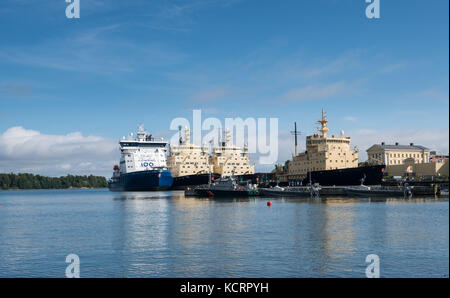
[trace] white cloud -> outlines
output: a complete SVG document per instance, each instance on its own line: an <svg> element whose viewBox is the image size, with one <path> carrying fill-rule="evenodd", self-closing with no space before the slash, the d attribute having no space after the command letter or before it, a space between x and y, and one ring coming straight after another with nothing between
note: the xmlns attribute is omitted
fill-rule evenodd
<svg viewBox="0 0 450 298"><path fill-rule="evenodd" d="M444 91L437 88L430 88L425 90L424 90L414 95L418 98L432 102L435 101L442 101L440 102L448 103L449 97L448 91Z"/></svg>
<svg viewBox="0 0 450 298"><path fill-rule="evenodd" d="M196 12L209 7L216 5L216 6L227 7L232 5L241 1L242 0L192 0L188 1L181 1L177 3L177 1L173 2L168 2L166 6L156 15L166 19L172 19L184 17L191 15Z"/></svg>
<svg viewBox="0 0 450 298"><path fill-rule="evenodd" d="M406 63L397 63L393 64L390 64L386 65L381 68L380 73L385 74L391 73L405 68L407 66Z"/></svg>
<svg viewBox="0 0 450 298"><path fill-rule="evenodd" d="M32 95L32 93L33 89L31 85L12 82L7 82L9 83L4 83L0 88L0 95L3 95L13 97L27 97L31 95Z"/></svg>
<svg viewBox="0 0 450 298"><path fill-rule="evenodd" d="M161 42L152 42L139 44L124 39L123 32L127 30L126 25L117 24L107 26L95 27L88 29L53 40L46 40L26 47L8 46L0 46L0 59L10 63L52 69L61 71L94 73L104 75L111 75L123 73L131 73L141 68L156 67L178 64L186 58L185 54L171 48ZM124 53L128 58L123 60Z"/></svg>
<svg viewBox="0 0 450 298"><path fill-rule="evenodd" d="M342 95L346 94L353 89L344 82L337 82L332 84L324 85L312 85L304 87L292 89L280 96L278 100L285 101L303 101L319 99L324 99Z"/></svg>
<svg viewBox="0 0 450 298"><path fill-rule="evenodd" d="M348 116L344 117L344 120L351 121L355 121L358 119L356 117L352 116Z"/></svg>
<svg viewBox="0 0 450 298"><path fill-rule="evenodd" d="M210 102L221 98L225 96L228 92L228 90L224 88L220 87L213 87L215 88L211 88L198 92L190 97L188 99L189 102L204 103Z"/></svg>
<svg viewBox="0 0 450 298"><path fill-rule="evenodd" d="M338 75L340 73L360 68L361 50L355 50L351 52L344 53L333 60L321 59L314 61L312 61L306 57L302 57L297 59L293 59L293 61L285 61L283 67L287 75L294 79L310 79L328 76Z"/></svg>
<svg viewBox="0 0 450 298"><path fill-rule="evenodd" d="M116 141L97 136L84 136L79 132L75 132L64 135L53 135L43 134L38 131L26 129L20 126L8 128L4 133L0 135L0 172L29 172L33 173L53 176L69 174L92 174L109 176L113 165L119 159L118 145Z"/></svg>

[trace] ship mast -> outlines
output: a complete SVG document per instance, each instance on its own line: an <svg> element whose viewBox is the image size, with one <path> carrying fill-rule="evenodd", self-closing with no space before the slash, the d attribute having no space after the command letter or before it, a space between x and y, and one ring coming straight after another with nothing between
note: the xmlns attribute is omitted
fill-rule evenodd
<svg viewBox="0 0 450 298"><path fill-rule="evenodd" d="M297 126L295 121L294 123L294 131L291 131L291 135L292 133L295 137L295 156L299 155L298 154L298 147L297 136L301 134L301 133L297 131Z"/></svg>
<svg viewBox="0 0 450 298"><path fill-rule="evenodd" d="M182 127L181 125L178 126L179 136L179 145L183 144L181 143L183 142L181 133Z"/></svg>
<svg viewBox="0 0 450 298"><path fill-rule="evenodd" d="M327 137L327 133L329 130L329 129L326 125L328 121L326 118L326 115L323 108L322 109L322 117L321 119L317 121L320 125L321 123L321 128L318 129L319 132L321 132L321 136L322 138L326 138Z"/></svg>
<svg viewBox="0 0 450 298"><path fill-rule="evenodd" d="M139 124L138 126L137 139L139 141L144 141L146 136L146 133L144 129L143 124Z"/></svg>
<svg viewBox="0 0 450 298"><path fill-rule="evenodd" d="M190 130L186 125L185 130L185 137L184 144L187 145L191 144L190 141Z"/></svg>
<svg viewBox="0 0 450 298"><path fill-rule="evenodd" d="M230 145L231 135L230 131L231 130L227 129L225 131L225 145L228 146Z"/></svg>

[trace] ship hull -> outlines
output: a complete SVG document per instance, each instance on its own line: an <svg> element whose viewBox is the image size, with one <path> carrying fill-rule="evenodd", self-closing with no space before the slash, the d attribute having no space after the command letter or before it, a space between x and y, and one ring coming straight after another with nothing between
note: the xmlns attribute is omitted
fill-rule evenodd
<svg viewBox="0 0 450 298"><path fill-rule="evenodd" d="M119 178L117 181L111 181L109 184L109 189L112 191L149 191L166 190L171 188L173 183L173 178L171 172L168 170L152 170L148 171L141 171L123 174Z"/></svg>
<svg viewBox="0 0 450 298"><path fill-rule="evenodd" d="M194 186L205 185L209 184L210 178L210 174L197 174L193 175L189 175L176 177L173 178L173 182L172 189L177 190L183 190L191 186ZM215 179L221 178L220 177L220 175L216 174L212 174L211 177Z"/></svg>
<svg viewBox="0 0 450 298"><path fill-rule="evenodd" d="M380 185L382 181L385 165L377 165L375 166L368 166L362 167L341 169L321 171L315 171L308 173L307 178L297 181L302 183L302 185L306 185L310 183L309 175L311 179L312 184L317 183L322 186L346 186L361 185L361 179L364 178L364 185Z"/></svg>
<svg viewBox="0 0 450 298"><path fill-rule="evenodd" d="M262 196L286 197L288 196L297 197L301 196L304 197L310 197L311 195L311 190L307 189L301 190L276 190L272 189L262 188L259 191Z"/></svg>
<svg viewBox="0 0 450 298"><path fill-rule="evenodd" d="M259 192L255 190L250 191L248 190L221 190L201 189L195 189L195 193L199 196L204 197L241 197L258 196Z"/></svg>
<svg viewBox="0 0 450 298"><path fill-rule="evenodd" d="M375 196L380 196L384 197L389 196L398 196L402 197L407 196L407 192L406 194L404 190L368 190L356 189L348 188L344 191L346 191L347 195L360 196L366 197Z"/></svg>

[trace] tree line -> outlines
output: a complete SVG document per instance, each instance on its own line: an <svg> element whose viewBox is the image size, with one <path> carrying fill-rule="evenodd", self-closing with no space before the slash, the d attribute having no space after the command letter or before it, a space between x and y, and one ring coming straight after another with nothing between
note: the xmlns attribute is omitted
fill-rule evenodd
<svg viewBox="0 0 450 298"><path fill-rule="evenodd" d="M49 177L25 173L15 174L12 173L8 174L0 174L0 189L6 190L7 189L64 189L73 187L76 188L103 188L108 186L108 183L105 177L89 175L90 176L78 176L70 175L58 177Z"/></svg>

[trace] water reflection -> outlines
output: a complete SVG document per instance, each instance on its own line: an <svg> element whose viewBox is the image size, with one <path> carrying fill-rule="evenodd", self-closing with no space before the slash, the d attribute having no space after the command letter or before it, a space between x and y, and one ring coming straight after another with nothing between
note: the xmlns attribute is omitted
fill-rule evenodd
<svg viewBox="0 0 450 298"><path fill-rule="evenodd" d="M137 200L158 199L165 198L169 199L175 196L184 196L183 192L174 192L160 191L156 191L154 192L124 192L114 193L114 200Z"/></svg>
<svg viewBox="0 0 450 298"><path fill-rule="evenodd" d="M334 277L346 275L363 278L365 266L365 255L372 253L382 255L392 243L394 237L402 239L386 204L425 203L431 200L426 198L404 200L397 198L356 198L324 197L319 199L301 198L208 198L184 197L184 192L144 192L114 194L116 216L114 225L111 230L114 234L113 246L119 259L120 272L116 272L117 276L182 277L260 277L264 276L293 277L323 276ZM267 199L275 202L273 207L264 206ZM271 268L278 268L274 275Z"/></svg>
<svg viewBox="0 0 450 298"><path fill-rule="evenodd" d="M220 199L181 198L172 203L169 221L168 240L170 246L176 248L170 253L171 263L171 271L175 272L177 276L206 276L211 277L227 275L232 264L231 260L237 261L240 255L245 254L246 248L240 248L243 239L239 236L245 236L248 228L246 217L242 212L248 209L240 208L244 205L251 204L251 199L234 198Z"/></svg>
<svg viewBox="0 0 450 298"><path fill-rule="evenodd" d="M167 264L164 260L167 255L168 247L167 238L169 222L168 223L170 201L180 195L179 194L170 192L125 192L114 195L114 201L116 201L117 225L111 230L115 233L114 242L114 246L118 254L121 271L120 276L137 276L158 277L167 271Z"/></svg>
<svg viewBox="0 0 450 298"><path fill-rule="evenodd" d="M382 260L382 277L437 277L448 276L449 215L448 198L441 199L415 197L407 200L396 198L355 198L323 197L317 200L306 198L236 198L218 199L185 197L183 192L114 193L99 190L0 192L0 200L3 207L0 211L0 277L35 276L65 277L65 255L77 252L81 260L83 277L364 277L366 254L377 253ZM274 203L270 208L266 204L268 199Z"/></svg>

